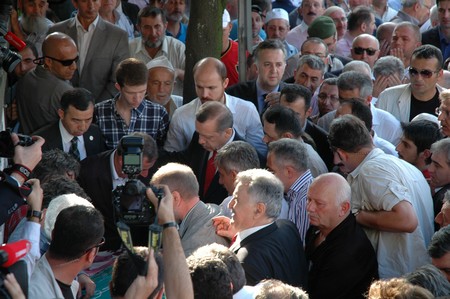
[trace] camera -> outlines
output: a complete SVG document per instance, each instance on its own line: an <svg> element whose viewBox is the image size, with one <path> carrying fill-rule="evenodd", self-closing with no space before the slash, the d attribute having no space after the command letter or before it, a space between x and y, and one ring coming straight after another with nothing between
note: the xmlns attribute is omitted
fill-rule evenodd
<svg viewBox="0 0 450 299"><path fill-rule="evenodd" d="M125 185L117 186L113 191L113 204L117 220L120 220L126 224L132 226L149 226L152 222L155 216L155 211L154 206L150 203L146 197L146 193L147 187L137 178L142 169L142 160L144 141L142 137L134 136L126 136L121 139L120 144L122 163L122 170L129 178ZM149 186L158 198L162 198L164 194L163 189L153 186Z"/></svg>
<svg viewBox="0 0 450 299"><path fill-rule="evenodd" d="M11 132L7 130L0 132L0 157L9 158L13 158L14 154L14 148L15 146L12 141L11 136ZM34 142L30 136L25 135L21 134L17 134L19 138L19 143L16 145L25 146L29 146L33 144Z"/></svg>

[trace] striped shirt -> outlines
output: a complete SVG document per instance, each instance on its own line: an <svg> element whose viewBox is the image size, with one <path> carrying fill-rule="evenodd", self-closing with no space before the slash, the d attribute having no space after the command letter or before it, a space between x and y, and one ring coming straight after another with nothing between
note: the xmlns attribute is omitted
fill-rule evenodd
<svg viewBox="0 0 450 299"><path fill-rule="evenodd" d="M305 236L310 224L308 215L306 207L307 207L307 192L309 187L313 180L313 177L309 169L295 181L287 193L286 199L289 205L288 219L292 221L296 226L298 230L303 243L305 242Z"/></svg>

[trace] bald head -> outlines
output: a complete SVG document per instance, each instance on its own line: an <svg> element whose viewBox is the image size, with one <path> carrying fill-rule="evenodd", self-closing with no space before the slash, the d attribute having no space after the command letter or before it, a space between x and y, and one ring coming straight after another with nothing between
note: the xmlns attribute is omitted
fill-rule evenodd
<svg viewBox="0 0 450 299"><path fill-rule="evenodd" d="M397 24L392 22L385 22L378 27L376 31L376 38L380 41L386 41L390 43L393 32Z"/></svg>
<svg viewBox="0 0 450 299"><path fill-rule="evenodd" d="M196 92L198 97L202 103L209 101L219 101L224 103L224 95L225 89L228 85L228 81L226 68L224 64L219 60L215 58L211 57L207 57L197 62L193 70Z"/></svg>
<svg viewBox="0 0 450 299"><path fill-rule="evenodd" d="M196 63L193 69L194 78L200 73L208 73L213 72L217 74L224 80L227 78L227 73L225 65L219 59L212 57L207 57L202 59Z"/></svg>
<svg viewBox="0 0 450 299"><path fill-rule="evenodd" d="M42 51L44 56L48 56L55 57L55 53L56 55L60 51L61 53L60 48L71 48L76 50L74 51L77 51L77 47L75 43L71 37L63 33L59 32L55 32L48 35L47 36L44 41L42 45Z"/></svg>
<svg viewBox="0 0 450 299"><path fill-rule="evenodd" d="M315 188L319 189L325 193L334 194L334 196L330 196L329 199L330 201L334 201L338 204L346 202L350 202L351 198L351 189L348 183L344 178L344 177L336 173L326 173L317 177L311 184L310 189L315 189Z"/></svg>

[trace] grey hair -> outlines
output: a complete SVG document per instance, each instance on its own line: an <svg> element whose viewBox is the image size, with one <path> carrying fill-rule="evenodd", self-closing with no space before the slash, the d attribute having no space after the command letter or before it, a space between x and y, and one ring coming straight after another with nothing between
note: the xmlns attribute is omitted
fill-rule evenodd
<svg viewBox="0 0 450 299"><path fill-rule="evenodd" d="M448 226L443 227L436 232L435 233L432 237L430 244L428 248L428 253L431 258L440 258L444 256L446 254L450 252L450 225L446 225Z"/></svg>
<svg viewBox="0 0 450 299"><path fill-rule="evenodd" d="M217 151L217 154L214 161L215 165L223 169L227 172L234 171L238 172L243 171L248 169L259 168L260 164L257 153L255 148L248 143L243 141L234 141L227 144Z"/></svg>
<svg viewBox="0 0 450 299"><path fill-rule="evenodd" d="M379 76L389 76L397 74L398 75L400 79L402 79L404 75L404 70L405 68L403 63L399 58L392 56L387 56L379 58L375 63L373 72L376 79Z"/></svg>
<svg viewBox="0 0 450 299"><path fill-rule="evenodd" d="M311 68L315 70L319 70L322 72L322 76L326 71L326 66L322 60L318 57L314 55L301 55L297 63L297 67L296 70L298 71L300 67L301 67L306 64L307 65Z"/></svg>
<svg viewBox="0 0 450 299"><path fill-rule="evenodd" d="M366 75L356 71L347 71L349 72L344 72L338 77L338 81L337 85L339 90L350 90L359 89L359 98L365 99L372 94L373 88L373 83L370 77Z"/></svg>
<svg viewBox="0 0 450 299"><path fill-rule="evenodd" d="M251 169L239 173L236 178L236 185L241 184L248 186L248 194L251 199L258 203L264 203L266 207L265 213L268 218L276 218L280 215L283 197L284 187L282 183L275 175L268 171L263 169Z"/></svg>
<svg viewBox="0 0 450 299"><path fill-rule="evenodd" d="M396 29L405 27L410 29L414 32L414 36L413 37L419 42L423 41L422 40L422 37L419 26L407 21L399 23L398 23L394 29L394 33Z"/></svg>
<svg viewBox="0 0 450 299"><path fill-rule="evenodd" d="M441 153L445 155L447 164L450 165L450 139L448 138L444 138L432 144L430 149L433 155L434 154L439 154Z"/></svg>
<svg viewBox="0 0 450 299"><path fill-rule="evenodd" d="M371 69L368 63L365 62L360 60L353 60L346 64L343 69L342 72L343 73L351 71L353 71L365 74L369 76L371 75Z"/></svg>
<svg viewBox="0 0 450 299"><path fill-rule="evenodd" d="M424 0L401 0L401 3L403 8L406 7L411 7L415 5L417 3L419 3L423 8L424 4Z"/></svg>
<svg viewBox="0 0 450 299"><path fill-rule="evenodd" d="M435 297L446 296L450 294L450 283L438 268L431 264L427 264L418 268L414 272L404 275L407 281L414 285L420 286L430 291Z"/></svg>
<svg viewBox="0 0 450 299"><path fill-rule="evenodd" d="M305 145L298 140L286 138L282 138L269 144L269 153L272 153L275 157L275 164L282 166L292 166L295 170L299 172L305 172L308 168L308 163L309 157Z"/></svg>

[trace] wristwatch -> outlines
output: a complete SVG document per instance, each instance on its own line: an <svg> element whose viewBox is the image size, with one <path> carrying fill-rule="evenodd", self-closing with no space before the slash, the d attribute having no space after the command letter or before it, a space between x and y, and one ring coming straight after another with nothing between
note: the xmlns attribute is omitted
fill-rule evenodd
<svg viewBox="0 0 450 299"><path fill-rule="evenodd" d="M40 221L42 218L42 213L41 211L33 210L28 210L27 214L27 218L29 219L34 217L38 219Z"/></svg>

